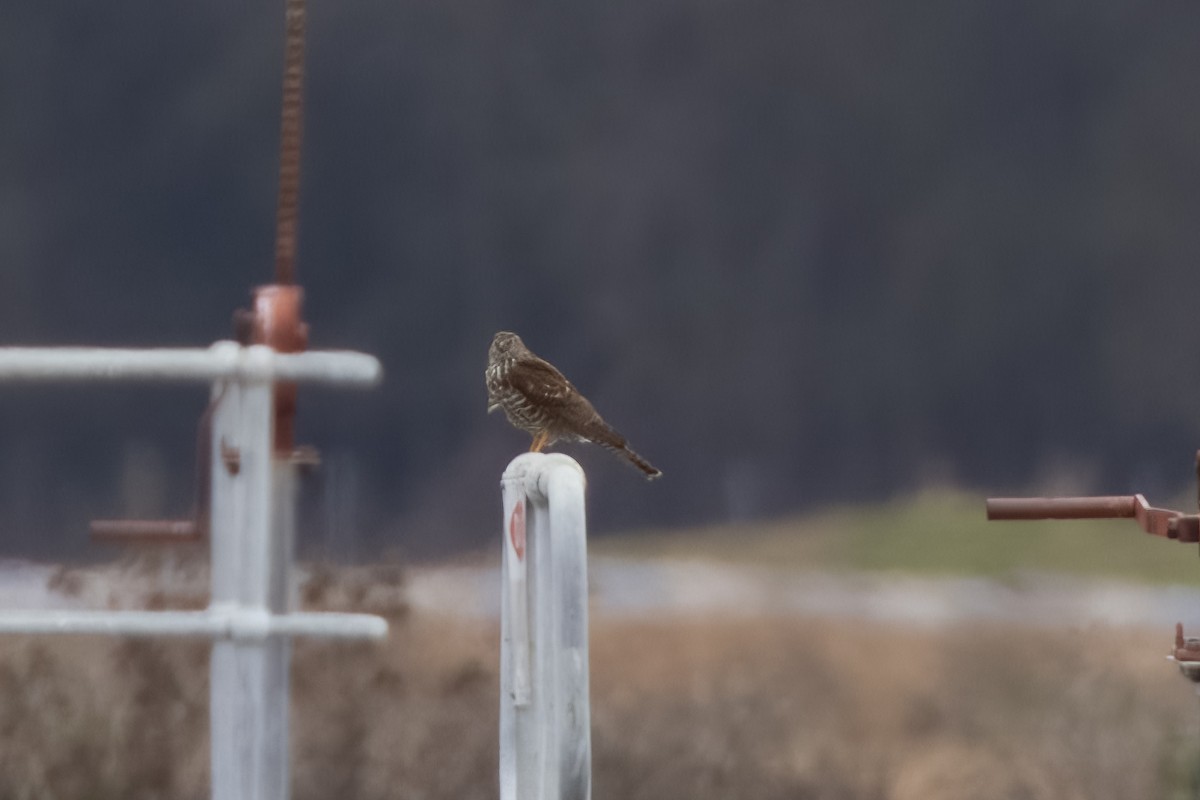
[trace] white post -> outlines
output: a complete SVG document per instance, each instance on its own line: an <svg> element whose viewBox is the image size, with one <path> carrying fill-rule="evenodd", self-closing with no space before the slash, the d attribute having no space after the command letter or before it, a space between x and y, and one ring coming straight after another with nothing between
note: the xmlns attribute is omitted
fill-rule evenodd
<svg viewBox="0 0 1200 800"><path fill-rule="evenodd" d="M265 381L229 381L217 387L218 403L213 415L212 458L212 610L262 614L263 637L215 641L211 659L212 797L216 800L285 800L288 796L288 666L290 647L288 637L267 637L267 623L273 613L286 613L286 574L291 558L289 536L282 536L276 520L278 509L272 456L273 426L272 383Z"/></svg>
<svg viewBox="0 0 1200 800"><path fill-rule="evenodd" d="M561 454L526 453L513 460L503 475L504 527L501 665L500 757L500 800L589 800L591 775L588 651L585 485L584 472L574 460Z"/></svg>

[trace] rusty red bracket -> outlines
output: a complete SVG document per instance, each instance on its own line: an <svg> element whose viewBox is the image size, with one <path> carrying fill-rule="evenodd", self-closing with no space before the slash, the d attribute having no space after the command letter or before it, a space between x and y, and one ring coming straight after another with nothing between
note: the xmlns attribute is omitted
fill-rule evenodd
<svg viewBox="0 0 1200 800"><path fill-rule="evenodd" d="M1194 638L1184 638L1184 631L1182 623L1177 623L1176 627L1175 646L1172 657L1181 662L1200 662L1200 639Z"/></svg>
<svg viewBox="0 0 1200 800"><path fill-rule="evenodd" d="M1153 507L1142 494L1137 495L1046 498L989 498L986 502L987 520L1087 519L1126 518L1134 519L1144 531L1152 535L1187 543L1200 543L1200 515ZM1182 623L1176 623L1174 649L1169 657L1178 663L1181 674L1200 685L1200 638L1185 638ZM1200 487L1200 451L1196 459L1197 482Z"/></svg>
<svg viewBox="0 0 1200 800"><path fill-rule="evenodd" d="M1092 519L1119 518L1134 518L1144 531L1152 535L1189 543L1200 542L1200 515L1188 515L1178 511L1151 506L1142 494L1125 496L1067 497L1059 498L989 498L986 504L988 520Z"/></svg>
<svg viewBox="0 0 1200 800"><path fill-rule="evenodd" d="M1181 674L1194 682L1200 683L1200 639L1194 638L1185 638L1182 623L1177 623L1176 627L1174 648L1169 658L1178 664Z"/></svg>
<svg viewBox="0 0 1200 800"><path fill-rule="evenodd" d="M281 353L296 353L305 351L308 345L309 329L302 319L303 288L294 284L276 284L257 287L254 292L253 310L239 311L235 316L235 327L244 344L264 344ZM293 383L278 383L275 388L275 450L278 457L291 456L296 449L294 440L297 388Z"/></svg>

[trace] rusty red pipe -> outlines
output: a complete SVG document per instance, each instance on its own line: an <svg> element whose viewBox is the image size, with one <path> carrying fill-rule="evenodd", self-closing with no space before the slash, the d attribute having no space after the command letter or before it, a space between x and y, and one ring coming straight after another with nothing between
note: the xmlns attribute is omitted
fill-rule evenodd
<svg viewBox="0 0 1200 800"><path fill-rule="evenodd" d="M1064 498L991 498L986 501L987 519L992 520L1084 519L1121 518L1132 518L1136 516L1140 495L1123 496L1070 497Z"/></svg>

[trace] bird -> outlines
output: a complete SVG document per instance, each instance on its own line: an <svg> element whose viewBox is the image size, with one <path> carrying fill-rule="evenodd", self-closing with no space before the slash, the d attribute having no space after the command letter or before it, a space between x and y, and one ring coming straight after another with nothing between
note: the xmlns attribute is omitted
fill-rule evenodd
<svg viewBox="0 0 1200 800"><path fill-rule="evenodd" d="M502 330L495 334L490 346L485 374L488 397L487 411L503 410L510 424L533 435L530 452L541 452L543 448L559 440L592 442L601 445L626 460L652 480L663 473L630 448L625 438L604 421L592 405L558 369L529 350L517 334Z"/></svg>

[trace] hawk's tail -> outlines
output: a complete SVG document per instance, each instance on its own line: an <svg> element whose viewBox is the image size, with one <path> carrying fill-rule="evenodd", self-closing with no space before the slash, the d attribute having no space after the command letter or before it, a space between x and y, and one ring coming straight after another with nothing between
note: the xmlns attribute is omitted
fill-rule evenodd
<svg viewBox="0 0 1200 800"><path fill-rule="evenodd" d="M588 439L604 447L620 457L625 459L642 472L650 480L660 477L663 473L629 447L624 437L601 421L602 428L592 431Z"/></svg>
<svg viewBox="0 0 1200 800"><path fill-rule="evenodd" d="M613 450L625 458L646 475L647 480L652 480L661 476L662 472L647 461L627 446L625 446L622 450Z"/></svg>

